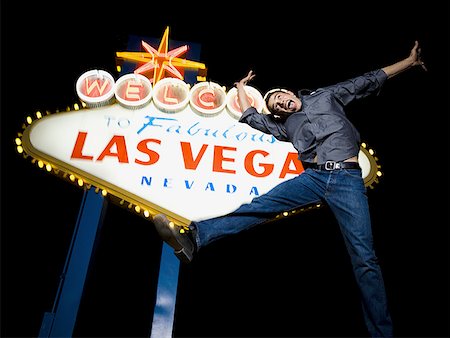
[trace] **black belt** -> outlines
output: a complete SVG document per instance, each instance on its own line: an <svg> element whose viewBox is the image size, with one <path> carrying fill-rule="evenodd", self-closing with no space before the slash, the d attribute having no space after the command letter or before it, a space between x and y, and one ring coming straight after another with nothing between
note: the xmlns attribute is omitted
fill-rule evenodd
<svg viewBox="0 0 450 338"><path fill-rule="evenodd" d="M348 162L340 161L342 162L330 161L326 161L325 163L321 164L306 162L302 163L305 169L309 168L313 169L324 170L330 170L351 169L361 169L358 162Z"/></svg>

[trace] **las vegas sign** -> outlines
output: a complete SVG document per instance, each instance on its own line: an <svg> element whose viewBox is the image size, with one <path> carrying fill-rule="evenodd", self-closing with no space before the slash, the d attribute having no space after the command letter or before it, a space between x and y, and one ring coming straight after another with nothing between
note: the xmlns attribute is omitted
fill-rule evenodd
<svg viewBox="0 0 450 338"><path fill-rule="evenodd" d="M19 152L23 153L48 171L83 187L92 187L115 202L148 219L162 211L177 223L186 225L192 220L199 220L225 214L261 195L280 183L302 173L303 168L296 151L290 143L278 141L273 137L238 121L241 115L235 88L227 89L223 85L203 79L192 86L184 81L177 67L189 64L178 58L182 52L179 48L171 54L167 49L168 43L156 50L143 42L148 54L139 53L147 62L139 70L116 79L108 72L96 69L87 71L78 78L75 85L82 108L77 105L74 110L49 115L31 120L16 141ZM359 161L366 186L373 187L381 173L374 152L363 143L359 155ZM264 101L261 92L253 86L246 86L247 94L253 105L260 113L264 113ZM143 76L149 69L153 76ZM203 64L192 62L194 68Z"/></svg>

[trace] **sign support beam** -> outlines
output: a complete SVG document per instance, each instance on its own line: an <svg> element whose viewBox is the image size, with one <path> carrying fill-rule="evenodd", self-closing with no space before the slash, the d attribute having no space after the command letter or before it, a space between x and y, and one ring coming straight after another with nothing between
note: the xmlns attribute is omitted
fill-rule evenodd
<svg viewBox="0 0 450 338"><path fill-rule="evenodd" d="M167 244L163 242L162 250L158 282L156 300L150 338L173 338L173 333L174 316L175 310L180 261L174 254L173 249Z"/></svg>
<svg viewBox="0 0 450 338"><path fill-rule="evenodd" d="M95 248L97 236L102 225L107 203L103 196L95 192L95 188L85 189L78 217L61 277L60 283L53 307L52 312L45 312L38 337L40 338L49 337L71 337L75 324L79 306L81 300L90 261Z"/></svg>

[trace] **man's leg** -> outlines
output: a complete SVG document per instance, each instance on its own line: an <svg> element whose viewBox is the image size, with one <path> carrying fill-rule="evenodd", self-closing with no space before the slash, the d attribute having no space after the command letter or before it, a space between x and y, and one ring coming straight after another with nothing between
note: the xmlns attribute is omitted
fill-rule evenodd
<svg viewBox="0 0 450 338"><path fill-rule="evenodd" d="M379 264L374 250L369 209L365 186L358 170L338 171L331 175L330 183L327 189L326 200L336 217L345 241L346 246L350 256L356 281L361 291L362 303L366 325L371 337L389 337L393 336L391 318L388 309L384 282Z"/></svg>
<svg viewBox="0 0 450 338"><path fill-rule="evenodd" d="M265 194L255 198L249 203L244 204L231 213L221 216L197 222L191 222L197 229L196 237L196 242L198 249L209 244L214 241L226 236L233 235L263 223L274 218L277 214L320 201L321 191L320 186L309 174L309 170L294 178L283 182L275 187Z"/></svg>
<svg viewBox="0 0 450 338"><path fill-rule="evenodd" d="M283 182L275 187L265 194L255 198L251 202L242 205L234 211L225 215L191 223L188 230L177 227L177 225L172 223L163 215L155 215L154 220L155 226L161 237L165 241L174 248L176 254L182 261L187 262L191 261L195 252L212 242L225 236L232 235L251 228L257 225L265 222L271 219L280 213L321 201L320 197L323 191L323 186L321 182L317 182L315 178L311 175L312 171L308 169L295 178Z"/></svg>

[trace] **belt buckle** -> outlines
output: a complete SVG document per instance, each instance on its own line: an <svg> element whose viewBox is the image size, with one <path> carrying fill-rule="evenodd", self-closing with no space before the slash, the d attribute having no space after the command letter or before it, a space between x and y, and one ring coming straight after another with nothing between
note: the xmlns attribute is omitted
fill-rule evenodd
<svg viewBox="0 0 450 338"><path fill-rule="evenodd" d="M336 162L334 161L326 161L325 164L325 170L334 170L336 165Z"/></svg>

